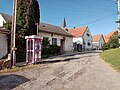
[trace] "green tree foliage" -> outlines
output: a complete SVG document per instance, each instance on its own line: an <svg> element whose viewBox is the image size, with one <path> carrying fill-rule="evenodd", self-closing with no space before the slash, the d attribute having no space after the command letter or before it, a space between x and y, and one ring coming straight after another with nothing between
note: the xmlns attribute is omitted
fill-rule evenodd
<svg viewBox="0 0 120 90"><path fill-rule="evenodd" d="M11 30L12 24L11 22L7 22L3 24L3 28L8 29L6 30Z"/></svg>
<svg viewBox="0 0 120 90"><path fill-rule="evenodd" d="M109 43L105 43L102 47L103 52L105 50L111 49L118 48L120 44L119 43L118 32L115 32L113 36L111 36L109 41L107 42Z"/></svg>
<svg viewBox="0 0 120 90"><path fill-rule="evenodd" d="M118 48L119 46L119 42L118 35L113 35L110 39L108 43L109 43L111 49L112 48Z"/></svg>
<svg viewBox="0 0 120 90"><path fill-rule="evenodd" d="M44 58L55 55L59 55L60 53L60 46L54 45L50 45L49 40L49 39L44 37L42 43L42 58Z"/></svg>
<svg viewBox="0 0 120 90"><path fill-rule="evenodd" d="M105 43L104 45L103 43L102 49L103 51L106 50L110 49L110 47L109 43Z"/></svg>
<svg viewBox="0 0 120 90"><path fill-rule="evenodd" d="M36 35L37 31L37 27L36 27L35 23L39 23L40 20L39 5L37 0L18 0L17 9L17 17L16 21L17 19L16 32L16 42L17 52L16 50L17 60L21 61L24 60L25 60L25 53L26 47L25 36L32 35Z"/></svg>

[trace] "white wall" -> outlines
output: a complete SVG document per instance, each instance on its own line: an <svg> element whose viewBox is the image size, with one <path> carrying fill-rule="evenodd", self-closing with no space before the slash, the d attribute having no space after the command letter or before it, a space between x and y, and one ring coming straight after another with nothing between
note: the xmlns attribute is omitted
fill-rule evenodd
<svg viewBox="0 0 120 90"><path fill-rule="evenodd" d="M74 37L73 40L74 43L78 41L82 42L79 44L83 44L83 40L82 37Z"/></svg>
<svg viewBox="0 0 120 90"><path fill-rule="evenodd" d="M60 42L62 38L63 40L63 37L66 37L65 42L65 51L73 51L73 41L72 43L73 38L71 37L59 35L55 34L51 35L50 33L40 32L39 31L39 36L44 37L49 37L50 43L51 45L52 43L52 38L57 38L57 45L60 46Z"/></svg>
<svg viewBox="0 0 120 90"><path fill-rule="evenodd" d="M6 55L7 55L8 51L6 50L8 50L7 41L7 35L5 34L0 34L0 58L1 58Z"/></svg>
<svg viewBox="0 0 120 90"><path fill-rule="evenodd" d="M99 47L101 50L102 45L105 43L103 37L102 39L102 35L99 41Z"/></svg>
<svg viewBox="0 0 120 90"><path fill-rule="evenodd" d="M99 47L99 42L93 42L93 49L98 49Z"/></svg>
<svg viewBox="0 0 120 90"><path fill-rule="evenodd" d="M4 26L3 25L3 21L5 24L6 22L0 13L0 27Z"/></svg>
<svg viewBox="0 0 120 90"><path fill-rule="evenodd" d="M86 32L85 32L83 37L85 44L85 50L92 50L92 36L89 29L87 28ZM91 44L90 47L87 43L89 42ZM87 32L88 34L91 36L87 36Z"/></svg>

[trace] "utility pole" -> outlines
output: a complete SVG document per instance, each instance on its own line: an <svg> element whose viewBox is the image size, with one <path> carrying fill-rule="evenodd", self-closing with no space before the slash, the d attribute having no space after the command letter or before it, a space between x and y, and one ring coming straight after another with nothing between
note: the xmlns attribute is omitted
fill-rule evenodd
<svg viewBox="0 0 120 90"><path fill-rule="evenodd" d="M118 34L120 34L120 0L118 0Z"/></svg>
<svg viewBox="0 0 120 90"><path fill-rule="evenodd" d="M13 3L13 10L12 19L12 23L11 36L11 68L13 65L14 67L16 62L16 58L15 49L16 51L15 44L15 38L16 24L16 16L17 4L17 0L14 0Z"/></svg>

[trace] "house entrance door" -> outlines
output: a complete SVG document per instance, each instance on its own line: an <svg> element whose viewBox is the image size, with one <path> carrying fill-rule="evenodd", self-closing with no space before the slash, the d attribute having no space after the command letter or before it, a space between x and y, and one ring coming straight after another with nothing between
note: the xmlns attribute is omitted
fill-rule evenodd
<svg viewBox="0 0 120 90"><path fill-rule="evenodd" d="M63 39L62 38L60 43L62 43L60 45L61 49L61 53L64 53L65 51L65 40Z"/></svg>

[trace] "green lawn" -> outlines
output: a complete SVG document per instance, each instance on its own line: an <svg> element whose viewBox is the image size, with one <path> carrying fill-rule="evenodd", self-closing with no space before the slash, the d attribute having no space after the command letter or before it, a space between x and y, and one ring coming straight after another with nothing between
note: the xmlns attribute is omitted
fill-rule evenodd
<svg viewBox="0 0 120 90"><path fill-rule="evenodd" d="M120 48L115 49L107 50L101 53L100 56L104 61L105 59L105 62L107 62L113 67L118 70L120 70Z"/></svg>

